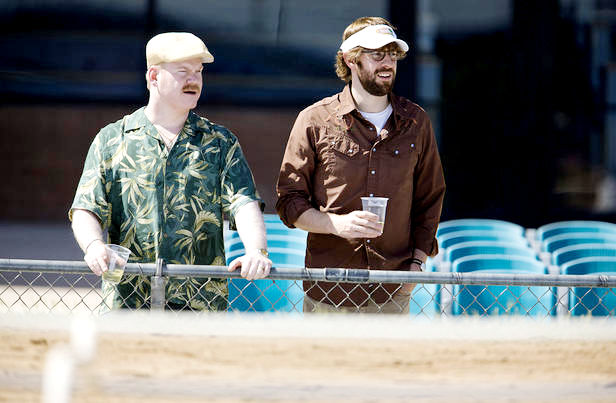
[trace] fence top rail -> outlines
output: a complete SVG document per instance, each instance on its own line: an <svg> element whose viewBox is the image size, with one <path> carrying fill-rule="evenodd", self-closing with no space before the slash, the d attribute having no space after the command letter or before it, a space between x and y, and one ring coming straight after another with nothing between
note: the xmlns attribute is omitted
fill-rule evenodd
<svg viewBox="0 0 616 403"><path fill-rule="evenodd" d="M273 267L268 279L322 281L360 283L413 283L436 284L480 285L539 286L590 287L616 287L616 275L563 275L516 273L458 272L417 272L382 270L372 270L341 268L291 268ZM198 277L241 278L239 271L229 272L227 266L162 264L162 268L155 263L127 263L124 273L151 276L157 275L157 266L160 275L170 277L181 276ZM0 259L0 271L38 272L72 274L92 274L86 263L81 261L34 260L17 259Z"/></svg>

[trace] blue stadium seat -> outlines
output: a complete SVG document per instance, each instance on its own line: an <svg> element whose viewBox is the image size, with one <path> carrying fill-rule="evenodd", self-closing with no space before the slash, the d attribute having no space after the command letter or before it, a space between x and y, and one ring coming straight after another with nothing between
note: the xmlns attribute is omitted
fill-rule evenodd
<svg viewBox="0 0 616 403"><path fill-rule="evenodd" d="M450 272L452 263L456 260L463 257L489 254L522 256L532 258L536 258L536 254L534 250L529 247L526 241L516 236L516 240L512 242L511 240L475 240L458 243L454 243L445 250L442 254L442 259L435 264L439 271L444 272ZM451 295L451 286L447 286L441 292L442 286L437 284L437 305L447 304L444 300L449 300Z"/></svg>
<svg viewBox="0 0 616 403"><path fill-rule="evenodd" d="M441 248L445 250L452 246L463 242L476 241L503 241L515 246L527 246L528 244L527 240L520 234L511 232L497 232L489 230L462 230L464 231L459 231L448 233L438 237L438 241Z"/></svg>
<svg viewBox="0 0 616 403"><path fill-rule="evenodd" d="M555 236L570 233L602 233L616 235L616 224L597 221L562 221L548 224L542 226L537 229L537 236L538 240L544 242L548 239Z"/></svg>
<svg viewBox="0 0 616 403"><path fill-rule="evenodd" d="M264 223L265 222L277 222L282 223L282 221L278 215L276 214L263 214Z"/></svg>
<svg viewBox="0 0 616 403"><path fill-rule="evenodd" d="M268 249L277 248L289 249L295 251L302 251L301 253L303 256L306 246L306 240L301 238L293 237L287 237L279 235L271 235L267 234L267 239ZM225 246L226 254L239 250L244 251L244 246L239 237L235 238L230 238L228 245ZM303 261L301 266L303 267Z"/></svg>
<svg viewBox="0 0 616 403"><path fill-rule="evenodd" d="M616 315L616 288L599 288L573 287L569 294L569 307L570 311L573 315L612 316ZM562 268L563 274L584 275L589 274L598 275L602 274L607 275L616 275L616 257L606 256L599 256L597 257L583 257L563 264Z"/></svg>
<svg viewBox="0 0 616 403"><path fill-rule="evenodd" d="M582 258L587 257L607 256L616 257L616 243L610 244L582 243L584 244L577 244L568 246L555 250L552 254L552 262L554 265L561 266L571 261Z"/></svg>
<svg viewBox="0 0 616 403"><path fill-rule="evenodd" d="M437 232L437 237L453 232L465 230L483 230L499 232L510 232L521 236L524 232L524 228L519 225L506 221L490 219L459 219L446 221L440 223Z"/></svg>
<svg viewBox="0 0 616 403"><path fill-rule="evenodd" d="M277 280L263 279L250 281L235 278L229 280L229 311L269 312L302 312L304 292L301 281L289 280ZM268 250L274 267L285 268L303 268L305 264L305 253L307 232L297 228L291 229L285 226L277 216L267 214L264 218L268 243ZM245 253L244 247L237 231L228 231L225 236L225 248L227 264L237 257Z"/></svg>
<svg viewBox="0 0 616 403"><path fill-rule="evenodd" d="M531 258L536 258L536 254L535 251L526 245L514 244L507 241L471 241L455 244L446 249L445 260L451 262L462 257L474 255L496 254L501 255L506 255L523 256Z"/></svg>
<svg viewBox="0 0 616 403"><path fill-rule="evenodd" d="M504 315L514 314L519 315L546 316L554 314L555 297L553 292L549 287L503 286L477 286L473 285L465 286L454 285L453 290L454 301L452 306L454 315L470 314L489 315L495 314ZM531 257L508 255L473 255L456 259L452 265L452 272L473 272L480 271L484 273L530 273L543 274L547 273L547 267L541 262Z"/></svg>
<svg viewBox="0 0 616 403"><path fill-rule="evenodd" d="M552 253L561 248L572 245L581 244L616 244L616 234L602 233L580 232L582 233L566 233L550 237L543 242L541 247L543 251Z"/></svg>
<svg viewBox="0 0 616 403"><path fill-rule="evenodd" d="M409 305L409 312L411 316L427 317L432 318L439 314L440 316L439 299L439 292L440 286L437 284L417 284L412 293ZM426 272L433 272L435 268L433 263L433 259L429 258L426 262Z"/></svg>

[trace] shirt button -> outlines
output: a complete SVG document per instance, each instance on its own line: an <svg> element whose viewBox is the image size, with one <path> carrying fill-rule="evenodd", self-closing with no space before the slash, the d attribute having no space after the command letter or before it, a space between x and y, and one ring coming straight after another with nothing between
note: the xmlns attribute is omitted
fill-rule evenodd
<svg viewBox="0 0 616 403"><path fill-rule="evenodd" d="M372 241L369 239L365 242L369 243Z"/></svg>
<svg viewBox="0 0 616 403"><path fill-rule="evenodd" d="M415 145L413 142L411 145L411 148L414 148L415 146Z"/></svg>
<svg viewBox="0 0 616 403"><path fill-rule="evenodd" d="M395 155L398 155L399 154L399 150L396 149L394 152Z"/></svg>
<svg viewBox="0 0 616 403"><path fill-rule="evenodd" d="M371 173L373 175L377 172L374 170L372 170Z"/></svg>
<svg viewBox="0 0 616 403"><path fill-rule="evenodd" d="M375 130L374 127L369 127L369 130L374 131Z"/></svg>
<svg viewBox="0 0 616 403"><path fill-rule="evenodd" d="M373 148L372 151L375 152L376 152L376 148Z"/></svg>

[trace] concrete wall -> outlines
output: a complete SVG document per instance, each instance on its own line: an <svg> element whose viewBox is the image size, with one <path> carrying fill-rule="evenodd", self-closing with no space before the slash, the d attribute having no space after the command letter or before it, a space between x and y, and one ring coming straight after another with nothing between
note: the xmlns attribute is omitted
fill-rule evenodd
<svg viewBox="0 0 616 403"><path fill-rule="evenodd" d="M0 171L4 173L0 193L0 220L29 220L58 221L65 220L82 170L85 157L90 144L99 129L136 109L138 105L105 106L95 105L30 105L0 106ZM238 107L201 107L195 112L231 129L238 137L252 169L260 193L266 203L266 212L273 212L276 200L275 184L288 135L300 107L275 109Z"/></svg>

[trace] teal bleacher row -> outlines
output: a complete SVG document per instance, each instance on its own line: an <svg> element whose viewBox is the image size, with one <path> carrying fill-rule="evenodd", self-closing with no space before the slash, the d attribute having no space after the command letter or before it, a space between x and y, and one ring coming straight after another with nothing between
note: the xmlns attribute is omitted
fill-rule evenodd
<svg viewBox="0 0 616 403"><path fill-rule="evenodd" d="M437 256L428 260L427 271L465 272L478 271L497 273L603 274L616 274L616 224L592 221L567 221L551 223L535 229L526 229L519 225L507 221L487 219L462 219L441 222L437 234L440 250ZM616 290L575 288L567 295L559 295L556 289L549 287L454 286L442 287L436 284L419 284L411 296L410 307L411 315L436 316L442 312L454 314L508 314L553 315L557 313L555 306L565 306L573 315L616 315ZM231 279L229 286L231 310L248 311L276 311L301 312L303 301L302 282L289 280L257 280L252 282L241 279ZM291 229L285 226L276 215L266 214L265 219L270 257L276 267L304 267L304 261L307 233L299 228ZM225 230L225 241L227 263L245 252L237 232Z"/></svg>
<svg viewBox="0 0 616 403"><path fill-rule="evenodd" d="M525 229L518 225L507 221L483 219L463 219L443 222L439 225L437 236L441 250L438 256L431 260L431 270L459 272L474 271L516 273L576 274L616 274L616 224L593 221L566 221L551 223L535 229ZM557 313L556 306L563 308L575 315L616 315L616 289L602 289L574 288L568 292L547 287L523 287L469 286L460 290L455 285L450 293L456 297L452 304L452 314L471 313L487 314L496 313L515 313L534 315L553 315Z"/></svg>

